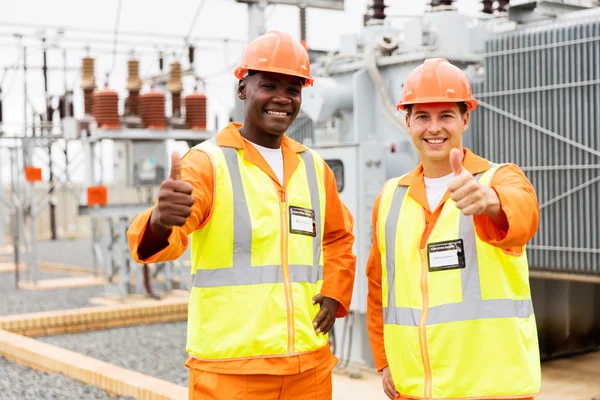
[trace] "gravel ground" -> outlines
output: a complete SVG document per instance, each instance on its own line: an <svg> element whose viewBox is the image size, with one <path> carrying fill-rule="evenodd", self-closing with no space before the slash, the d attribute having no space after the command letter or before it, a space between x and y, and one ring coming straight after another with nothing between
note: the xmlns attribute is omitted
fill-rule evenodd
<svg viewBox="0 0 600 400"><path fill-rule="evenodd" d="M110 396L107 392L97 387L80 382L60 374L50 374L34 370L28 367L17 364L0 356L0 400L91 400L102 400L107 399L116 400L121 399L134 400L130 397Z"/></svg>
<svg viewBox="0 0 600 400"><path fill-rule="evenodd" d="M184 364L187 359L186 348L186 323L181 321L176 323L154 324L74 334L38 338L38 340L55 345L122 367L187 387L188 383L188 371Z"/></svg>
<svg viewBox="0 0 600 400"><path fill-rule="evenodd" d="M102 286L72 289L62 289L42 291L20 290L15 289L15 282L14 273L1 273L0 278L0 293L2 293L0 304L0 316L36 312L93 306L87 302L90 297L102 297L106 293ZM53 241L38 241L38 261L52 262L91 268L92 264L91 240L77 239L66 239ZM38 279L58 278L70 276L58 274L38 272ZM2 254L0 260L12 262L12 255ZM29 276L21 271L20 280L28 280ZM189 260L189 250L182 256L182 260ZM157 284L153 282L153 286L158 294ZM100 272L103 267L99 267Z"/></svg>
<svg viewBox="0 0 600 400"><path fill-rule="evenodd" d="M28 313L76 308L94 306L88 302L88 298L102 296L104 293L104 287L100 286L70 289L59 289L34 291L15 288L15 280L14 273L2 273L0 276L0 316ZM67 277L69 275L39 272L38 279L46 279ZM20 279L23 280L27 278L21 274Z"/></svg>

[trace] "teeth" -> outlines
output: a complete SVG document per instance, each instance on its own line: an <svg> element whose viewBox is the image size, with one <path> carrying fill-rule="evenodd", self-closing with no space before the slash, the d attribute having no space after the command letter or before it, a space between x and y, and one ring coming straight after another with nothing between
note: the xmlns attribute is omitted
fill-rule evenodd
<svg viewBox="0 0 600 400"><path fill-rule="evenodd" d="M284 112L280 112L268 110L267 113L268 113L272 115L282 116L286 116L288 114Z"/></svg>
<svg viewBox="0 0 600 400"><path fill-rule="evenodd" d="M427 139L425 140L429 143L436 144L440 144L444 142L444 139Z"/></svg>

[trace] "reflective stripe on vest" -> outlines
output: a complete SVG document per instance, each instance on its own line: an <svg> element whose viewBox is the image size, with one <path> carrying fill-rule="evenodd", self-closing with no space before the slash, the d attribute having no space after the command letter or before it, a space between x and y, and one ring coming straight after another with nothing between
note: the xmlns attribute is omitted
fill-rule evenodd
<svg viewBox="0 0 600 400"><path fill-rule="evenodd" d="M202 288L226 286L252 285L268 283L282 283L284 279L281 265L251 266L252 230L251 220L240 172L236 148L221 147L228 167L234 199L233 209L234 215L234 229L233 268L199 269L192 276L193 287ZM307 265L288 265L291 282L314 284L323 279L323 268L319 263L321 252L321 215L319 189L313 154L309 151L300 153L305 165L311 201L315 216L316 235L313 239L313 266ZM213 137L209 142L218 145Z"/></svg>
<svg viewBox="0 0 600 400"><path fill-rule="evenodd" d="M473 218L461 213L459 223L459 236L463 241L467 268L461 269L462 293L463 302L452 303L429 307L426 324L430 325L460 321L496 318L526 318L533 315L533 307L531 299L523 300L502 299L486 300L481 299L481 287L479 273L479 267ZM401 208L409 188L405 186L396 186L389 211L385 223L386 263L388 293L388 306L383 308L384 323L397 325L417 327L421 318L422 310L418 308L396 307L395 294L395 270L396 230ZM479 180L482 174L474 176Z"/></svg>

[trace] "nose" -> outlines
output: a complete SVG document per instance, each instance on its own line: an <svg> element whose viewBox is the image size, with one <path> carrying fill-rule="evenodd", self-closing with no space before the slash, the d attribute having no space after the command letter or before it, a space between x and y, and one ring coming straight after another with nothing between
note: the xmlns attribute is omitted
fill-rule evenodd
<svg viewBox="0 0 600 400"><path fill-rule="evenodd" d="M286 105L292 103L292 99L289 96L285 87L279 87L275 94L273 98L273 102Z"/></svg>
<svg viewBox="0 0 600 400"><path fill-rule="evenodd" d="M429 126L428 130L430 134L435 135L441 133L442 129L442 124L438 121L437 120L432 118Z"/></svg>

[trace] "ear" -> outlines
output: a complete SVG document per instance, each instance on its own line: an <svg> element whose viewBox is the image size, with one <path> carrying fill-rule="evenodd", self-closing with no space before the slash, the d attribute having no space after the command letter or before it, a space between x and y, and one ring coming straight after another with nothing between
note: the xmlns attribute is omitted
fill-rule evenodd
<svg viewBox="0 0 600 400"><path fill-rule="evenodd" d="M470 111L466 111L464 115L461 117L463 118L464 130L465 131L468 129L470 120Z"/></svg>
<svg viewBox="0 0 600 400"><path fill-rule="evenodd" d="M244 100L246 99L246 88L247 82L246 84L246 79L240 79L238 85L237 94L239 99L243 101Z"/></svg>
<svg viewBox="0 0 600 400"><path fill-rule="evenodd" d="M405 114L405 119L406 127L409 128L410 128L410 117L408 113Z"/></svg>

